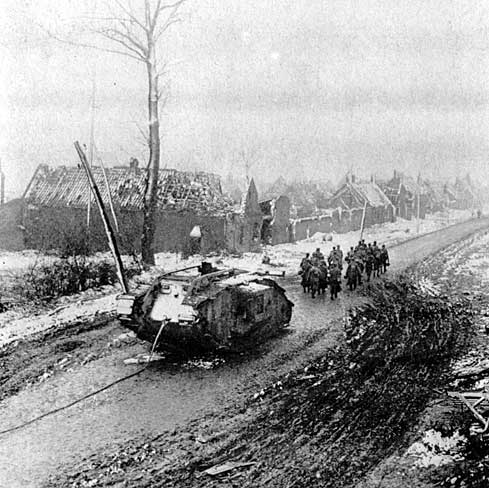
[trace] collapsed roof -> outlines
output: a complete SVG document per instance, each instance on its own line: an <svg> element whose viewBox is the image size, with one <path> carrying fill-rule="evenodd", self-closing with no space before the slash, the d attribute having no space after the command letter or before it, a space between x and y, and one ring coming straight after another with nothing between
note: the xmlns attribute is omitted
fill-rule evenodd
<svg viewBox="0 0 489 488"><path fill-rule="evenodd" d="M231 202L223 195L219 175L201 172L187 172L170 169L161 169L159 173L157 196L157 206L159 210L191 211L202 214L226 213L232 210ZM39 165L24 195L25 201L31 205L61 208L65 207L86 208L88 204L89 192L88 180L84 170L80 168L63 166L52 169L46 165ZM112 200L116 207L131 210L143 210L147 175L147 170L138 168L116 167L105 170ZM109 197L102 167L93 167L92 171L104 202L108 203Z"/></svg>
<svg viewBox="0 0 489 488"><path fill-rule="evenodd" d="M373 182L352 182L347 180L335 193L329 200L331 206L336 207L339 203L342 208L349 209L360 208L367 204L372 207L388 207L392 206L392 203L377 184Z"/></svg>

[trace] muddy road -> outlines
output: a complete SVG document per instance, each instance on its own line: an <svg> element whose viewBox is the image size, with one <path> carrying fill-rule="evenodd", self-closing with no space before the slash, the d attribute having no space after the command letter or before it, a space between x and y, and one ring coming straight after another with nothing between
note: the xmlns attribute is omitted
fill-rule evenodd
<svg viewBox="0 0 489 488"><path fill-rule="evenodd" d="M335 344L342 334L342 320L345 309L362 299L358 294L343 293L337 302L330 302L329 298L321 297L313 300L303 294L297 279L291 279L284 282L290 297L295 303L293 318L289 332L271 341L251 354L228 358L216 368L207 370L188 363L176 363L170 360L153 364L141 374L75 406L25 428L0 437L0 487L24 487L37 486L60 467L105 446L142 434L151 435L183 425L210 412L223 412L241 404L245 398L267 386L281 375L315 358L321 351ZM120 377L136 371L140 366L124 366L123 359L148 350L142 342L116 347L109 347L96 359L61 370L41 382L36 382L0 403L0 431L76 399ZM398 271L480 230L489 228L489 219L466 222L404 243L390 250L392 264L389 273ZM111 323L106 329L85 337L86 352L112 341L123 329Z"/></svg>

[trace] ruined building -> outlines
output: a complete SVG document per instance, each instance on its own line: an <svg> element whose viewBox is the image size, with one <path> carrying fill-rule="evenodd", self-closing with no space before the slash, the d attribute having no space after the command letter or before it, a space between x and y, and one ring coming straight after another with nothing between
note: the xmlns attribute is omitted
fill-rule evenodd
<svg viewBox="0 0 489 488"><path fill-rule="evenodd" d="M256 197L256 205L252 204L252 194L240 212L236 212L231 202L222 192L220 180L217 175L201 172L185 172L172 169L161 169L159 175L156 227L154 247L156 252L168 251L181 252L207 252L225 249L234 250L246 251L257 249L255 234L260 235L261 225L261 215ZM75 245L89 236L90 251L107 250L107 242L97 207L92 199L89 232L87 225L87 210L90 194L85 172L82 168L64 166L55 168L41 165L37 169L24 194L22 216L26 248L49 249L64 249L68 244ZM119 229L118 235L123 252L139 252L142 229L146 170L139 168L134 159L130 167L115 167L106 169L107 184L102 167L93 167L93 172L109 214L110 198L116 215ZM199 235L197 250L192 235ZM260 212L259 225L256 216Z"/></svg>

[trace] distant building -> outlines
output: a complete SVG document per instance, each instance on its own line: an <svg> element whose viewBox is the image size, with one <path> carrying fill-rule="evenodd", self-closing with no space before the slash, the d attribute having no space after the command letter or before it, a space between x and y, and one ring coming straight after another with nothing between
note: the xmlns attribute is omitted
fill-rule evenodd
<svg viewBox="0 0 489 488"><path fill-rule="evenodd" d="M358 182L354 175L348 175L344 182L328 201L328 206L333 209L339 209L352 213L352 221L351 225L352 229L359 228L359 223L357 221L363 217L363 210L365 207L365 218L364 227L387 222L391 222L395 220L395 210L391 202L387 197L382 190L373 180L365 182Z"/></svg>
<svg viewBox="0 0 489 488"><path fill-rule="evenodd" d="M453 187L455 194L455 200L452 205L453 208L460 209L473 209L479 205L479 200L476 191L472 182L469 173L463 178L457 178Z"/></svg>
<svg viewBox="0 0 489 488"><path fill-rule="evenodd" d="M415 179L395 170L392 179L385 183L382 188L385 194L393 204L396 210L396 216L408 220L418 217L424 219L427 211L428 198L426 190L421 181L418 183Z"/></svg>
<svg viewBox="0 0 489 488"><path fill-rule="evenodd" d="M327 208L327 202L332 193L330 190L330 182L324 183L313 181L298 181L287 183L282 175L263 193L263 200L269 200L284 196L288 197L291 207L291 216L301 218L319 214L323 208Z"/></svg>
<svg viewBox="0 0 489 488"><path fill-rule="evenodd" d="M438 181L423 180L422 184L425 192L427 200L426 205L426 212L432 214L441 211L448 207L449 199L448 201L448 196L445 190L445 183Z"/></svg>
<svg viewBox="0 0 489 488"><path fill-rule="evenodd" d="M456 200L456 191L453 184L449 182L445 182L443 185L443 190L445 198L446 203L449 208L453 208L455 204Z"/></svg>
<svg viewBox="0 0 489 488"><path fill-rule="evenodd" d="M217 175L201 172L186 172L163 168L159 173L155 240L154 245L155 252L169 251L190 252L195 250L193 239L189 234L196 228L200 229L200 251L204 253L227 248L228 235L237 233L236 225L244 225L239 230L242 234L242 249L251 250L252 232L242 214L235 220L232 203L222 193L220 179ZM41 249L58 249L63 247L67 241L85 239L87 235L87 211L89 192L86 175L83 169L75 167L63 167L53 168L43 165L38 167L24 194L22 220L26 247ZM112 199L120 230L120 242L124 252L139 251L142 230L144 199L147 171L140 168L134 159L130 167L107 168L106 173ZM97 206L93 202L91 211L90 240L90 250L102 250L108 248ZM102 168L94 166L93 173L105 203L109 209L109 196ZM261 213L257 202L259 220L261 225Z"/></svg>

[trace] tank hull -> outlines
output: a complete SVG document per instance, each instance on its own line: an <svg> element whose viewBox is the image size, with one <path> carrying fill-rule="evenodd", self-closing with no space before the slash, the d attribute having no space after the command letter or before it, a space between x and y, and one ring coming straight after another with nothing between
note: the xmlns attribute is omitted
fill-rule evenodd
<svg viewBox="0 0 489 488"><path fill-rule="evenodd" d="M275 281L268 278L254 278L253 280L234 283L221 283L210 290L199 290L180 299L181 290L177 285L160 282L158 286L153 286L144 294L134 298L131 315L126 313L126 325L136 332L137 336L155 345L155 350L164 350L187 354L209 351L241 351L251 348L277 334L289 325L291 319L293 304L286 296L285 291ZM171 293L161 294L161 283L165 286L170 286Z"/></svg>

